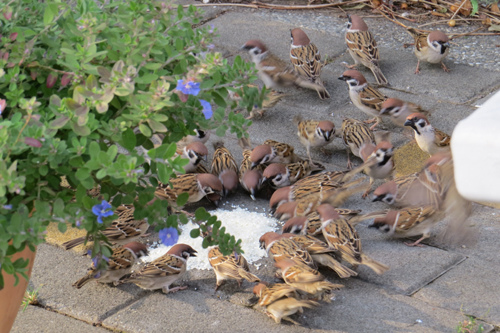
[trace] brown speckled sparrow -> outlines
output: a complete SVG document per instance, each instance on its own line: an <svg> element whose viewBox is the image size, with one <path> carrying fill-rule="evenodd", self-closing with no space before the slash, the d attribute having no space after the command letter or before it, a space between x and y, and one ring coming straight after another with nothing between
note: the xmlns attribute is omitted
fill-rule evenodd
<svg viewBox="0 0 500 333"><path fill-rule="evenodd" d="M310 162L312 163L312 159L310 153L311 147L323 147L328 144L332 142L334 137L335 131L335 126L333 122L325 120L320 121L316 120L303 120L302 117L299 115L294 117L293 122L298 128L297 134L301 143L306 147L307 154Z"/></svg>
<svg viewBox="0 0 500 333"><path fill-rule="evenodd" d="M419 66L421 61L425 61L431 63L440 63L444 71L449 72L449 69L445 65L443 61L449 52L449 39L447 35L440 31L435 31L428 33L424 32L420 32L413 28L408 28L407 30L414 39L415 50L415 54L418 60L415 74L420 73Z"/></svg>
<svg viewBox="0 0 500 333"><path fill-rule="evenodd" d="M252 60L255 64L259 77L264 83L269 88L294 84L301 87L317 91L321 95L326 95L328 94L323 86L312 82L301 77L290 68L287 63L272 54L260 40L249 40L244 44L242 48L248 51Z"/></svg>
<svg viewBox="0 0 500 333"><path fill-rule="evenodd" d="M409 115L404 125L409 126L415 131L415 139L419 147L425 152L433 156L435 153L449 151L450 147L451 137L445 133L433 127L428 120L423 114L419 113L414 113Z"/></svg>
<svg viewBox="0 0 500 333"><path fill-rule="evenodd" d="M326 241L329 245L337 250L341 253L343 259L355 266L360 265L365 265L372 269L376 273L380 275L387 271L388 267L372 259L363 253L362 252L361 241L356 230L344 219L340 217L340 216L331 205L323 204L317 208L319 214L320 214L323 225L322 231Z"/></svg>
<svg viewBox="0 0 500 333"><path fill-rule="evenodd" d="M370 144L374 146L376 145L375 138L372 131L362 122L358 120L350 118L344 118L342 125L342 138L347 147L348 147L347 152L348 158L347 167L352 169L352 164L350 160L350 152L357 157L361 157L360 148L364 145Z"/></svg>
<svg viewBox="0 0 500 333"><path fill-rule="evenodd" d="M380 69L379 64L380 57L376 42L372 34L368 29L368 27L362 18L356 15L348 15L347 31L345 37L349 53L354 60L356 65L348 67L353 67L360 63L371 70L377 82L378 83L384 85L388 84L387 80Z"/></svg>
<svg viewBox="0 0 500 333"><path fill-rule="evenodd" d="M298 180L308 176L312 173L324 170L324 166L317 163L311 162L305 160L299 162L287 164L279 163L273 163L266 167L263 173L262 183L263 182L269 181L274 188L278 188L288 186L298 181Z"/></svg>
<svg viewBox="0 0 500 333"><path fill-rule="evenodd" d="M193 142L197 142L206 143L208 140L210 136L210 132L204 130L198 129L194 129L194 135L189 135L178 141L177 145L177 149L181 149L181 150L186 146Z"/></svg>
<svg viewBox="0 0 500 333"><path fill-rule="evenodd" d="M324 88L317 91L320 99L330 98L329 92L325 89L320 77L322 66L320 54L315 44L311 43L304 31L299 28L291 29L291 40L290 59L296 73L301 77Z"/></svg>
<svg viewBox="0 0 500 333"><path fill-rule="evenodd" d="M323 300L328 302L334 295L330 292L345 287L339 284L334 284L326 280L324 276L315 269L303 264L292 261L294 260L285 259L275 263L276 267L281 270L281 275L286 284L288 284L300 290L312 295L314 298Z"/></svg>
<svg viewBox="0 0 500 333"><path fill-rule="evenodd" d="M391 177L394 171L395 167L393 159L393 147L391 143L387 141L381 141L376 146L371 143L366 143L361 146L359 151L364 163L359 167L355 169L362 170L370 177L370 182L369 187L362 197L365 198L370 192L375 179L385 179Z"/></svg>
<svg viewBox="0 0 500 333"><path fill-rule="evenodd" d="M390 120L397 126L403 127L407 117L413 113L420 113L429 116L431 113L423 109L419 105L409 102L405 101L395 98L388 98L382 105L382 109L379 114L386 114L390 116Z"/></svg>
<svg viewBox="0 0 500 333"><path fill-rule="evenodd" d="M304 264L316 269L316 265L308 252L304 250L296 243L292 240L285 237L284 236L274 232L268 232L263 235L259 238L260 248L261 248L266 250L269 257L273 259L276 262L287 259L291 259L295 262Z"/></svg>
<svg viewBox="0 0 500 333"><path fill-rule="evenodd" d="M254 200L257 193L261 188L262 182L262 173L265 168L263 164L259 164L255 169L252 169L252 163L250 158L252 151L249 140L247 138L243 138L239 140L239 144L242 148L243 159L240 165L239 172L239 179L240 183L245 190L250 193L250 197Z"/></svg>
<svg viewBox="0 0 500 333"><path fill-rule="evenodd" d="M301 246L304 250L308 251L311 255L313 259L317 264L328 267L334 271L338 274L340 278L345 278L353 276L357 276L357 273L350 269L342 265L337 259L337 251L331 247L326 243L317 238L310 235L302 235L288 234L284 233L283 235L291 239Z"/></svg>
<svg viewBox="0 0 500 333"><path fill-rule="evenodd" d="M107 238L110 243L119 245L123 245L138 239L146 232L150 225L144 220L138 220L134 219L134 215L135 207L132 205L121 205L113 212L117 215L117 219L113 221L111 225L102 232ZM80 237L63 243L62 246L66 251L84 243L86 239L85 237Z"/></svg>
<svg viewBox="0 0 500 333"><path fill-rule="evenodd" d="M422 235L422 237L413 243L404 243L409 246L418 246L421 241L429 237L432 229L440 220L443 216L439 212L436 207L428 205L427 206L413 207L408 207L397 211L379 212L374 212L366 215L368 216L366 217L384 215L376 218L370 227L374 227L389 233L394 236L402 238Z"/></svg>
<svg viewBox="0 0 500 333"><path fill-rule="evenodd" d="M266 314L278 323L284 320L291 322L294 324L299 325L299 323L288 317L298 312L303 313L303 307L312 308L320 304L311 300L297 300L298 295L295 288L286 284L276 284L267 286L261 283L255 286L253 291L256 296L259 296L259 301L258 305L264 308Z"/></svg>
<svg viewBox="0 0 500 333"><path fill-rule="evenodd" d="M208 149L202 142L198 141L194 141L183 148L182 149L178 149L176 153L184 158L188 159L189 163L184 166L185 173L197 173L199 164L202 160L206 162L208 153Z"/></svg>
<svg viewBox="0 0 500 333"><path fill-rule="evenodd" d="M213 269L216 275L216 283L215 292L222 285L225 280L234 279L238 281L238 286L241 286L242 279L244 279L250 282L260 282L260 278L249 272L249 267L247 262L243 255L235 253L227 256L223 255L218 246L216 246L209 250L208 256L209 262Z"/></svg>
<svg viewBox="0 0 500 333"><path fill-rule="evenodd" d="M280 218L280 220L287 220L282 229L282 233L289 233L305 235L317 235L322 233L321 230L322 223L319 214L314 210L310 212L304 216L295 216L295 209L292 211L288 211L284 213ZM348 220L359 214L362 210L356 210L341 208L335 208L336 212L344 218ZM296 208L297 202L292 202ZM278 208L277 211L283 206L286 204L284 204Z"/></svg>
<svg viewBox="0 0 500 333"><path fill-rule="evenodd" d="M252 151L251 156L250 154L251 168L253 169L262 164L277 163L285 163L285 164L297 162L301 160L294 152L294 147L291 146L285 143L281 143L273 140L266 140L263 145L256 146Z"/></svg>
<svg viewBox="0 0 500 333"><path fill-rule="evenodd" d="M93 262L91 267L87 270L87 274L72 285L78 289L79 289L85 285L89 281L94 280L101 283L114 283L127 274L131 272L132 267L139 257L149 254L146 245L136 242L130 242L121 247L115 248L112 255L109 259L107 269L103 271L98 271Z"/></svg>
<svg viewBox="0 0 500 333"><path fill-rule="evenodd" d="M211 167L211 173L219 177L223 186L223 197L227 196L231 192L235 191L237 187L239 182L238 173L238 167L235 159L231 153L228 149L224 147L224 143L220 141L213 144L215 150L214 152Z"/></svg>
<svg viewBox="0 0 500 333"><path fill-rule="evenodd" d="M204 197L213 193L221 195L223 189L222 184L218 177L212 174L185 174L169 180L172 185L172 187L168 184L164 184L160 183L156 189L155 194L158 198L166 200L172 205L176 206L176 201L179 195L183 193L188 193L189 195L188 203L198 202Z"/></svg>
<svg viewBox="0 0 500 333"><path fill-rule="evenodd" d="M162 289L163 293L175 292L179 290L187 289L187 286L170 288L170 285L179 280L186 271L187 259L192 256L196 256L197 251L185 244L176 244L165 254L151 262L148 263L139 270L132 273L130 276L120 280L119 284L129 283L133 283L143 289L153 290Z"/></svg>
<svg viewBox="0 0 500 333"><path fill-rule="evenodd" d="M374 123L370 128L372 131L381 121L381 111L383 102L389 98L380 92L380 91L368 84L363 75L358 70L349 70L344 72L342 76L338 78L345 81L348 85L350 98L353 104L360 110L370 116L375 117L370 120L365 121L365 123Z"/></svg>

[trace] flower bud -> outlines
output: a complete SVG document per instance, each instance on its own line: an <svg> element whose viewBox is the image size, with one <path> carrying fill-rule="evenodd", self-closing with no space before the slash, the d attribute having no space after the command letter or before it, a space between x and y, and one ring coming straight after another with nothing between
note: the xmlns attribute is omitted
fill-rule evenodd
<svg viewBox="0 0 500 333"><path fill-rule="evenodd" d="M64 87L68 85L70 83L72 79L72 75L68 73L66 73L62 76L61 81L61 86Z"/></svg>
<svg viewBox="0 0 500 333"><path fill-rule="evenodd" d="M47 78L46 83L46 87L50 89L51 88L54 86L57 81L58 77L57 74L51 73L50 73Z"/></svg>
<svg viewBox="0 0 500 333"><path fill-rule="evenodd" d="M24 141L27 145L38 148L42 147L42 145L40 141L36 139L30 137L26 137Z"/></svg>

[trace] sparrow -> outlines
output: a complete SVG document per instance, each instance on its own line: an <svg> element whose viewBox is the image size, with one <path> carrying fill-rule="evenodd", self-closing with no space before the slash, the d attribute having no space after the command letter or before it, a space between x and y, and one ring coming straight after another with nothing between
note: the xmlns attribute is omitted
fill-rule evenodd
<svg viewBox="0 0 500 333"><path fill-rule="evenodd" d="M255 286L253 291L256 296L259 296L259 306L263 307L267 315L273 319L276 323L280 323L282 319L292 322L294 324L299 325L299 323L288 317L298 312L303 313L303 307L312 308L320 305L318 303L311 300L298 300L297 297L296 289L286 284L276 284L267 286L261 283Z"/></svg>
<svg viewBox="0 0 500 333"><path fill-rule="evenodd" d="M419 66L421 61L425 61L431 63L441 63L442 67L445 72L449 72L449 70L446 66L443 61L448 54L450 45L448 36L440 31L433 31L429 33L424 32L420 32L413 28L408 28L407 30L414 39L415 50L414 52L418 60L415 74L420 73Z"/></svg>
<svg viewBox="0 0 500 333"><path fill-rule="evenodd" d="M356 173L362 170L370 177L369 189L361 196L365 198L370 192L375 179L384 179L389 178L393 174L395 167L393 159L393 147L391 143L387 141L381 141L376 146L371 143L366 143L362 144L359 151L360 155L364 162L361 166L352 171Z"/></svg>
<svg viewBox="0 0 500 333"><path fill-rule="evenodd" d="M276 189L273 193L269 201L269 205L270 211L271 214L275 214L277 208L283 204L293 200L292 195L292 187L290 186L286 186L288 187L284 187Z"/></svg>
<svg viewBox="0 0 500 333"><path fill-rule="evenodd" d="M314 235L312 236L322 235L322 223L319 214L315 209L304 216L296 216L292 217L286 221L282 228L282 233L290 233L300 235ZM357 221L356 217L362 210L354 210L342 208L334 208L337 213L350 222L353 218Z"/></svg>
<svg viewBox="0 0 500 333"><path fill-rule="evenodd" d="M423 240L430 237L432 227L436 225L441 219L443 217L437 208L430 205L425 206L411 206L396 211L392 210L384 212L374 212L366 215L367 217L376 216L383 216L375 218L373 223L368 227L374 227L389 233L397 237L410 237L420 235L423 237L412 243L404 243L409 246L419 246L419 243Z"/></svg>
<svg viewBox="0 0 500 333"><path fill-rule="evenodd" d="M365 265L372 269L377 274L383 274L388 268L388 267L370 258L363 253L362 252L361 241L356 230L344 219L340 217L340 216L330 204L323 204L318 207L317 210L320 215L322 223L322 229L323 235L328 244L340 252L342 256L342 258L352 265L356 266L360 264Z"/></svg>
<svg viewBox="0 0 500 333"><path fill-rule="evenodd" d="M474 231L467 226L466 222L472 211L472 203L461 196L457 189L454 177L454 163L450 152L441 152L430 157L421 171L414 176L411 180L406 182L404 189L398 188L393 198L396 198L396 203L406 209L409 207L415 208L430 207L436 211L432 218L438 221L446 218L446 227L439 237L442 243L457 244L466 241L470 241ZM430 225L429 230L435 221L431 219L424 224ZM428 231L424 237L428 236Z"/></svg>
<svg viewBox="0 0 500 333"><path fill-rule="evenodd" d="M423 109L419 105L409 102L405 101L395 98L389 98L383 102L381 111L379 113L383 115L386 114L390 116L390 119L396 126L403 127L407 117L413 113L420 113L429 116L431 113Z"/></svg>
<svg viewBox="0 0 500 333"><path fill-rule="evenodd" d="M112 283L117 282L121 278L131 272L132 267L137 260L142 256L148 255L148 250L145 244L137 242L130 242L121 247L114 248L112 256L109 259L107 269L103 271L97 270L93 261L91 268L87 269L87 274L72 285L78 289L79 289L85 285L89 281L94 280L101 283Z"/></svg>
<svg viewBox="0 0 500 333"><path fill-rule="evenodd" d="M357 273L346 267L341 264L337 259L337 251L329 246L328 244L313 236L309 235L302 235L288 234L284 233L283 235L293 240L301 247L308 252L316 263L330 268L338 274L340 278L346 278L352 276L357 276Z"/></svg>
<svg viewBox="0 0 500 333"><path fill-rule="evenodd" d="M218 177L212 174L185 174L169 180L172 185L159 183L159 184L155 192L156 197L162 199L167 200L170 204L175 206L178 196L183 193L189 193L188 203L198 202L204 197L212 193L222 195L223 191L222 184Z"/></svg>
<svg viewBox="0 0 500 333"><path fill-rule="evenodd" d="M252 151L250 155L251 169L253 169L262 164L277 163L292 163L297 162L301 160L298 156L295 155L293 147L285 143L281 143L273 140L266 140L263 145L256 146Z"/></svg>
<svg viewBox="0 0 500 333"><path fill-rule="evenodd" d="M183 148L176 151L177 155L189 160L188 164L184 166L185 173L195 173L198 171L197 168L202 160L206 162L208 153L208 149L202 142L198 141L194 141Z"/></svg>
<svg viewBox="0 0 500 333"><path fill-rule="evenodd" d="M320 99L331 98L328 92L324 87L323 83L320 78L321 70L323 66L320 54L315 44L311 43L304 31L299 28L291 29L291 40L290 59L294 69L295 73L306 80L307 80L324 88L321 90L317 90Z"/></svg>
<svg viewBox="0 0 500 333"><path fill-rule="evenodd" d="M273 163L267 166L264 171L263 174L262 182L270 181L273 187L278 188L288 186L294 183L298 180L310 175L314 172L325 170L324 166L317 163L306 161L301 161L294 163L287 164L277 163Z"/></svg>
<svg viewBox="0 0 500 333"><path fill-rule="evenodd" d="M321 121L315 120L303 120L301 116L299 115L293 118L293 122L298 128L297 134L301 143L306 147L307 154L310 162L312 163L312 159L310 153L310 147L323 147L332 142L334 137L335 131L335 126L333 122L325 120Z"/></svg>
<svg viewBox="0 0 500 333"><path fill-rule="evenodd" d="M413 113L408 116L404 124L406 126L410 126L415 132L415 139L420 149L430 155L434 155L435 153L447 151L450 149L451 137L445 133L433 127L425 116L420 113Z"/></svg>
<svg viewBox="0 0 500 333"><path fill-rule="evenodd" d="M307 79L303 78L296 73L282 60L272 54L260 40L249 40L241 47L249 52L251 59L255 64L259 77L264 83L267 88L290 85L294 84L301 87L317 91L320 96L326 96L329 94L322 85L312 82Z"/></svg>
<svg viewBox="0 0 500 333"><path fill-rule="evenodd" d="M162 289L163 293L175 292L181 290L187 289L187 286L170 288L170 285L177 281L182 277L186 270L187 260L190 256L196 256L197 251L188 245L184 244L176 244L164 255L148 263L139 270L132 273L131 275L120 280L118 284L133 283L143 289L153 290Z"/></svg>
<svg viewBox="0 0 500 333"><path fill-rule="evenodd" d="M280 299L287 297L288 298L298 298L299 296L295 288L287 284L281 283L273 284L269 284L261 282L253 287L253 292L259 299L257 304L262 307L265 307Z"/></svg>
<svg viewBox="0 0 500 333"><path fill-rule="evenodd" d="M223 197L225 197L231 192L235 191L237 187L239 182L238 171L238 167L235 159L231 153L228 149L224 147L224 143L219 141L219 142L214 143L214 152L211 167L211 173L219 177L223 186Z"/></svg>
<svg viewBox="0 0 500 333"><path fill-rule="evenodd" d="M250 282L260 282L260 278L249 272L249 267L247 261L242 255L235 252L230 255L224 256L217 245L209 250L208 257L209 262L213 269L216 275L216 285L215 292L223 284L224 280L231 279L237 280L239 286L241 286L242 278Z"/></svg>
<svg viewBox="0 0 500 333"><path fill-rule="evenodd" d="M102 231L102 234L106 236L108 241L113 244L122 245L135 241L145 234L149 227L149 223L144 220L138 220L134 219L134 215L135 207L132 205L121 205L113 212L117 215L117 219L114 220L111 225ZM86 237L80 237L63 243L62 246L66 251L82 244L86 241Z"/></svg>
<svg viewBox="0 0 500 333"><path fill-rule="evenodd" d="M239 170L238 166L235 159L231 153L228 149L224 147L224 143L220 141L213 144L215 150L213 156L211 167L211 173L218 176L222 173L227 170L233 170L237 174Z"/></svg>
<svg viewBox="0 0 500 333"><path fill-rule="evenodd" d="M276 262L287 259L293 260L295 262L309 266L315 269L317 268L312 258L308 252L304 250L296 243L292 240L274 232L268 232L260 237L259 241L261 249L265 249L269 257L273 259Z"/></svg>
<svg viewBox="0 0 500 333"><path fill-rule="evenodd" d="M350 118L345 118L342 123L342 138L344 142L347 147L347 155L348 159L347 166L349 169L352 168L352 164L350 160L349 148L354 156L361 157L360 149L364 145L370 144L374 146L376 145L375 138L372 131L362 122L358 120Z"/></svg>
<svg viewBox="0 0 500 333"><path fill-rule="evenodd" d="M242 186L246 191L250 193L250 197L255 201L255 196L262 186L262 173L264 169L264 165L260 164L254 169L252 169L252 163L250 158L252 151L249 140L246 138L240 138L239 141L239 145L242 147L243 159L240 165L239 172L239 181Z"/></svg>
<svg viewBox="0 0 500 333"><path fill-rule="evenodd" d="M275 266L281 271L281 275L285 283L301 291L311 294L314 298L329 301L333 295L328 296L325 294L330 294L332 290L337 290L342 288L345 286L338 284L334 284L326 280L324 276L315 269L301 263L298 263L292 260L286 259L275 263Z"/></svg>
<svg viewBox="0 0 500 333"><path fill-rule="evenodd" d="M388 83L379 66L380 57L376 42L373 35L368 29L368 27L362 18L356 15L348 15L347 31L345 37L349 53L355 62L355 66L349 66L351 69L360 63L371 70L378 84L387 85Z"/></svg>
<svg viewBox="0 0 500 333"><path fill-rule="evenodd" d="M365 121L365 123L375 123L369 128L372 130L381 122L380 113L384 101L389 98L380 92L380 91L368 84L363 75L358 70L349 70L344 72L342 76L339 77L340 80L344 80L348 85L349 89L349 95L352 102L356 107L368 115L375 117L370 120Z"/></svg>
<svg viewBox="0 0 500 333"><path fill-rule="evenodd" d="M194 135L188 135L183 138L177 142L177 149L180 150L184 149L183 148L191 143L196 142L200 142L204 144L207 142L210 136L210 132L208 131L203 130L199 129L194 129Z"/></svg>

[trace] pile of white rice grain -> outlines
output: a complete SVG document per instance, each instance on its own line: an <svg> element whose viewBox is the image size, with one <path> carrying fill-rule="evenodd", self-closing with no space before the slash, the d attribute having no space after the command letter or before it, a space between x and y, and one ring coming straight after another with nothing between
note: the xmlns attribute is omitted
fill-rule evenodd
<svg viewBox="0 0 500 333"><path fill-rule="evenodd" d="M278 224L277 220L262 213L249 211L247 208L236 207L232 210L228 210L220 208L209 213L216 215L218 219L226 229L226 233L235 236L236 240L242 239L241 247L244 252L244 256L250 264L255 262L263 257L267 256L265 250L259 249L259 239L264 233L277 230ZM189 258L187 269L211 269L208 259L208 253L209 249L202 249L202 237L190 238L190 231L199 226L191 221L187 225L179 225L182 233L179 237L178 243L188 244L198 252L196 257ZM151 246L149 256L143 257L143 261L148 262L153 260L165 254L171 247L156 243Z"/></svg>

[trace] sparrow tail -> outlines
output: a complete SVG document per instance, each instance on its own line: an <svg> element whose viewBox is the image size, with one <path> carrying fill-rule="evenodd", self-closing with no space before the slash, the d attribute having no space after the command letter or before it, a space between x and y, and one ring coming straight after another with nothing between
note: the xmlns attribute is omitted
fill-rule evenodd
<svg viewBox="0 0 500 333"><path fill-rule="evenodd" d="M92 278L93 280L93 275L91 274L87 274L87 275L83 277L74 283L72 286L78 289L79 289L89 282Z"/></svg>
<svg viewBox="0 0 500 333"><path fill-rule="evenodd" d="M387 80L378 66L372 66L374 67L370 68L378 84L383 85L388 85L388 80Z"/></svg>
<svg viewBox="0 0 500 333"><path fill-rule="evenodd" d="M260 282L260 278L259 278L255 275L242 269L239 270L239 275L243 278L249 282Z"/></svg>
<svg viewBox="0 0 500 333"><path fill-rule="evenodd" d="M386 272L389 268L389 267L372 259L364 254L362 254L361 257L361 264L365 265L372 269L376 274L380 275Z"/></svg>
<svg viewBox="0 0 500 333"><path fill-rule="evenodd" d="M340 263L331 256L327 254L319 254L317 255L312 255L313 260L324 266L326 266L330 268L336 272L339 276L341 278L345 278L353 276L357 276L356 272L346 267Z"/></svg>
<svg viewBox="0 0 500 333"><path fill-rule="evenodd" d="M85 238L84 237L80 237L66 242L62 244L62 247L66 250L72 249L73 248L84 243Z"/></svg>

